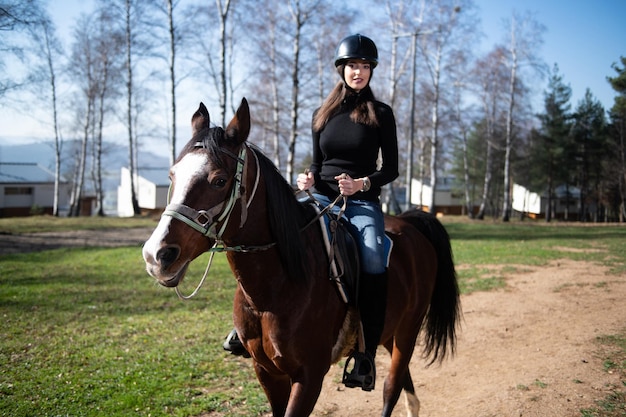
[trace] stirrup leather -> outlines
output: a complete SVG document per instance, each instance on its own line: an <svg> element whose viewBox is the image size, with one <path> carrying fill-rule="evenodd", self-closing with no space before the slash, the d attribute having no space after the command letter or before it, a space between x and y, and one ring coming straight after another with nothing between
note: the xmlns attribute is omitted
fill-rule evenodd
<svg viewBox="0 0 626 417"><path fill-rule="evenodd" d="M370 391L374 389L375 385L376 375L374 360L370 353L355 352L347 359L344 369L342 381L343 384L350 388L360 387L363 391Z"/></svg>

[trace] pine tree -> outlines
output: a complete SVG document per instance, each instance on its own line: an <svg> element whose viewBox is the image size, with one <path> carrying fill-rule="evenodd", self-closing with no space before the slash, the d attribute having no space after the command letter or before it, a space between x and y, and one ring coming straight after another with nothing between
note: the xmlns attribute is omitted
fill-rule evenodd
<svg viewBox="0 0 626 417"><path fill-rule="evenodd" d="M569 103L571 96L571 88L565 84L556 64L549 79L548 89L544 94L545 113L537 115L541 123L538 140L534 140L533 159L538 164L536 171L540 176L547 194L546 221L551 221L553 214L553 206L554 190L559 183L569 181L568 174L572 156L571 149L572 145L570 133L572 116L570 112L571 105Z"/></svg>

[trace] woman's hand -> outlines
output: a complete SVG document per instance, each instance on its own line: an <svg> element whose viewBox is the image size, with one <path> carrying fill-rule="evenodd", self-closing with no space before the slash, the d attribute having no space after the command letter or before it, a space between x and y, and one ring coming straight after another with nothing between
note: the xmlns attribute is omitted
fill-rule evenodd
<svg viewBox="0 0 626 417"><path fill-rule="evenodd" d="M339 190L342 195L346 196L350 196L362 190L364 185L362 179L354 179L345 173L335 177L336 180L338 180Z"/></svg>
<svg viewBox="0 0 626 417"><path fill-rule="evenodd" d="M313 173L309 172L305 172L307 173L300 173L297 178L297 185L298 189L302 191L307 190L313 186L314 184L314 180Z"/></svg>

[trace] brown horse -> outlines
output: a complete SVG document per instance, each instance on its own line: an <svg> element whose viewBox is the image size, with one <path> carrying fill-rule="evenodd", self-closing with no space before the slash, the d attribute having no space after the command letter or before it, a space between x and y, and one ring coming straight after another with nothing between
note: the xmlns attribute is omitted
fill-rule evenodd
<svg viewBox="0 0 626 417"><path fill-rule="evenodd" d="M181 282L191 261L206 251L225 251L233 273L238 283L234 299L234 324L240 338L251 356L258 379L267 396L274 416L302 417L310 415L320 393L324 377L331 365L354 349L355 330L358 326L358 314L342 300L336 286L329 279L329 263L320 228L309 224L316 215L311 206L297 201L291 188L268 158L246 142L250 129L250 115L245 98L227 128L211 127L208 111L202 103L192 118L193 136L170 170L172 185L170 201L158 225L144 246L143 253L148 273L164 286L175 287ZM409 371L409 365L419 334L423 328L424 355L431 363L454 351L456 329L460 313L459 295L449 238L446 231L435 217L415 210L398 216L386 218L386 229L394 243L390 261L386 321L381 343L391 354L391 366L384 383L382 416L390 416L402 390L407 394L407 416L418 416L419 404Z"/></svg>

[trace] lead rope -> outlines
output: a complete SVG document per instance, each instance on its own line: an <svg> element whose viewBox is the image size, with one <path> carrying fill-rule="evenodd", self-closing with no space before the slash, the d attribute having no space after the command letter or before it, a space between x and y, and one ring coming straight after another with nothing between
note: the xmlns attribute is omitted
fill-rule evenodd
<svg viewBox="0 0 626 417"><path fill-rule="evenodd" d="M199 283L195 289L191 294L187 295L182 294L177 286L175 287L175 291L178 297L184 300L188 300L195 296L203 285L208 275L208 273L212 265L213 259L216 251L212 250L219 244L217 240L210 250L211 254L204 273L202 278Z"/></svg>

